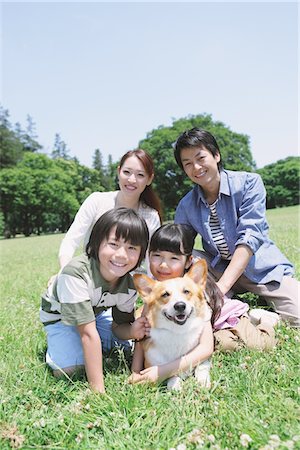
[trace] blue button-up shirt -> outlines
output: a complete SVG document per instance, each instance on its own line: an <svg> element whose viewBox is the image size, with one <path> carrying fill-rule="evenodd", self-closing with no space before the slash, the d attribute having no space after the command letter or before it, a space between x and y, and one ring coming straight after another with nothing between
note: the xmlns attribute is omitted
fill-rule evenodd
<svg viewBox="0 0 300 450"><path fill-rule="evenodd" d="M293 266L285 257L270 239L268 235L268 225L265 214L265 209L266 192L261 177L255 173L221 170L220 175L220 189L218 201L216 207L221 229L231 254L233 254L237 245L246 245L252 250L253 254L244 272L247 278L257 283L267 283L273 281L281 282L283 275L291 275L295 272ZM203 248L212 258L211 265L219 271L224 272L229 262L221 259L221 255L214 242L209 224L210 209L200 186L196 185L179 203L175 215L175 223L182 223L190 225L196 233L201 235Z"/></svg>

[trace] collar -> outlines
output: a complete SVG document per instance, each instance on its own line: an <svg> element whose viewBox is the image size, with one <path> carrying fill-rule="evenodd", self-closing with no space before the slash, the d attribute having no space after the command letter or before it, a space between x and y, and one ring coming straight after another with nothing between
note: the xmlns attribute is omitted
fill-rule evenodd
<svg viewBox="0 0 300 450"><path fill-rule="evenodd" d="M220 172L220 185L219 194L218 198L219 198L221 194L227 195L229 196L230 195L230 191L228 179L228 174L223 168ZM201 187L198 184L194 187L197 198L198 205L200 201L200 200L205 204L207 205L207 202Z"/></svg>
<svg viewBox="0 0 300 450"><path fill-rule="evenodd" d="M99 263L93 258L91 258L91 265L92 275L95 286L95 288L101 287L102 288L102 292L110 292L111 294L120 293L127 293L128 291L128 274L126 274L122 277L120 278L118 283L117 283L113 289L111 288L109 283L104 279L100 272L99 267Z"/></svg>

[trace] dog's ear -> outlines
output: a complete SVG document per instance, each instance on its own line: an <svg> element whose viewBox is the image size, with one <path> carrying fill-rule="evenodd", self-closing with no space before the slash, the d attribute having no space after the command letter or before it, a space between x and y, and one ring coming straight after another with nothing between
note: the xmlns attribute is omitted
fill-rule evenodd
<svg viewBox="0 0 300 450"><path fill-rule="evenodd" d="M134 284L137 290L142 297L146 300L146 299L152 291L153 289L154 283L155 285L156 281L143 274L134 274L133 277Z"/></svg>
<svg viewBox="0 0 300 450"><path fill-rule="evenodd" d="M200 259L192 265L190 269L186 274L187 275L184 275L189 277L198 285L204 290L206 285L207 275L207 264L205 260L204 259Z"/></svg>

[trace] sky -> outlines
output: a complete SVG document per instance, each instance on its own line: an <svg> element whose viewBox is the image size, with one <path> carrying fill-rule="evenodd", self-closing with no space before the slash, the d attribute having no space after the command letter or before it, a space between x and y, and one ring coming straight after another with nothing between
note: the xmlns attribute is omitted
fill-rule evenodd
<svg viewBox="0 0 300 450"><path fill-rule="evenodd" d="M213 120L222 122L235 132L247 134L250 138L251 151L258 168L289 156L298 156L298 56L297 52L298 28L297 2L291 2L68 2L9 2L1 3L1 105L9 111L12 124L19 122L25 129L28 114L34 119L39 140L47 154L52 151L55 133L59 133L70 150L70 156L76 156L82 164L91 167L95 149L100 148L105 164L110 153L115 162L128 150L138 147L138 142L146 137L147 133L161 125L169 127L174 119L205 113L212 115Z"/></svg>

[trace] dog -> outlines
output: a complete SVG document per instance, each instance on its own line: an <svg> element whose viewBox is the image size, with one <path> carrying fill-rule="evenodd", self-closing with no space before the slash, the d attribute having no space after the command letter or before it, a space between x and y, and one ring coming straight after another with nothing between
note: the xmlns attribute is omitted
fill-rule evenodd
<svg viewBox="0 0 300 450"><path fill-rule="evenodd" d="M170 279L160 282L154 280L143 274L137 274L133 276L136 289L144 301L147 317L151 326L150 336L142 341L145 358L145 368L170 362L186 354L199 344L200 337L206 323L211 318L211 311L206 301L204 293L207 275L207 265L205 260L198 260L183 277ZM210 361L205 361L197 366L193 372L200 385L204 387L210 387ZM167 388L179 390L181 386L181 377L186 378L190 372L172 377L167 382Z"/></svg>

